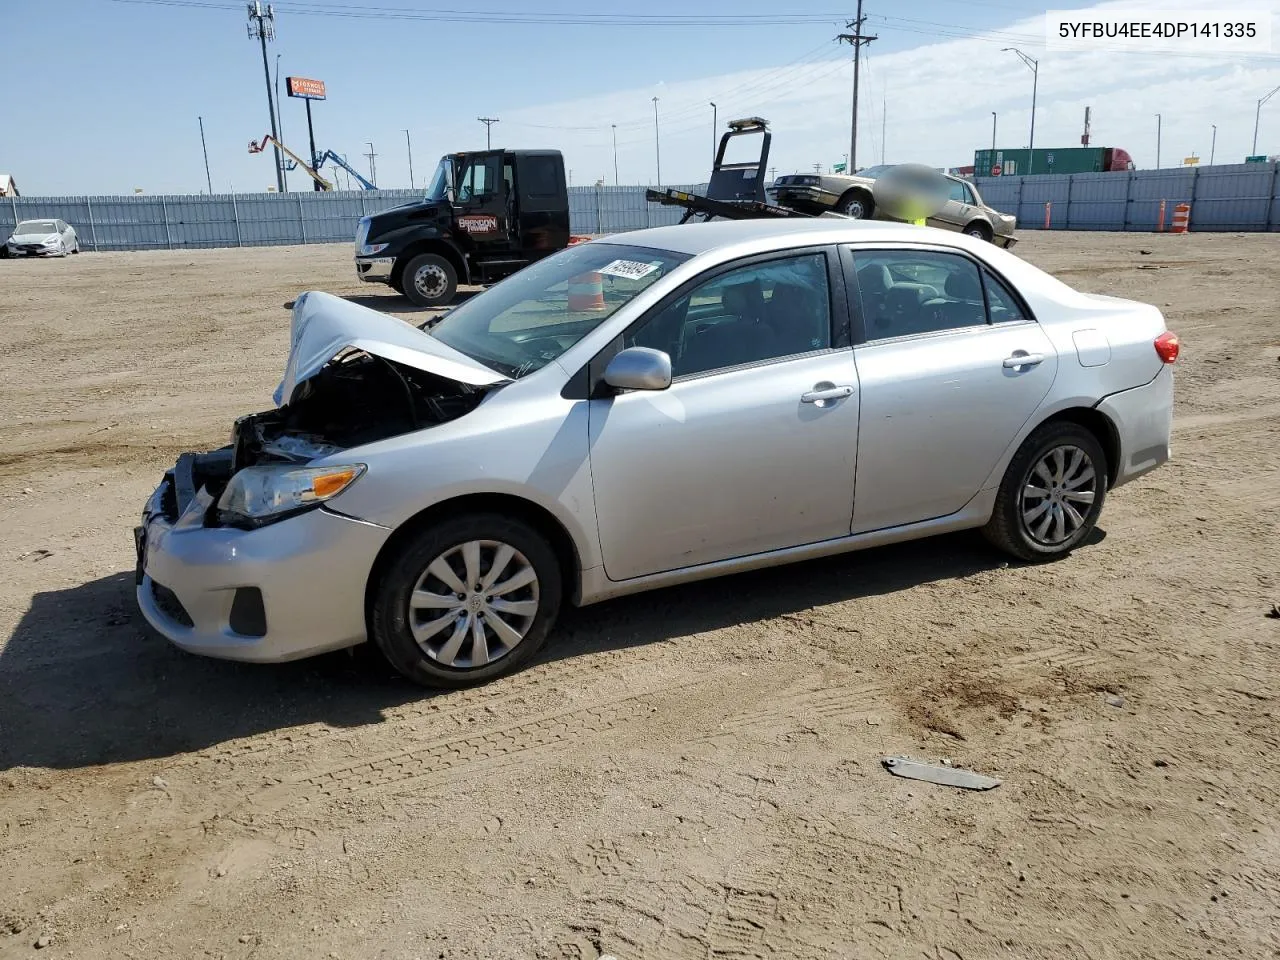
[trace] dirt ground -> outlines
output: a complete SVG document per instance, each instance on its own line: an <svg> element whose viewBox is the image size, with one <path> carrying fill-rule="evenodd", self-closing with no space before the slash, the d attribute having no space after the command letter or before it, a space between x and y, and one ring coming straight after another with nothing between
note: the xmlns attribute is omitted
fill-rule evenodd
<svg viewBox="0 0 1280 960"><path fill-rule="evenodd" d="M1280 594L1280 236L1029 235L1017 252L1081 288L1157 303L1181 337L1173 462L1108 499L1099 537L1064 561L1044 567L1009 566L974 535L959 535L650 594L569 613L539 662L525 672L470 692L428 695L347 654L278 667L244 666L185 656L146 630L133 605L131 528L160 474L182 450L223 444L234 415L267 408L284 364L290 303L301 290L324 289L398 312L407 304L356 282L347 246L86 255L55 262L0 262L0 956L99 958L709 958L1159 958L1280 956L1280 621L1266 616ZM889 777L879 760L895 753L964 765L1005 780L992 792L971 793Z"/></svg>

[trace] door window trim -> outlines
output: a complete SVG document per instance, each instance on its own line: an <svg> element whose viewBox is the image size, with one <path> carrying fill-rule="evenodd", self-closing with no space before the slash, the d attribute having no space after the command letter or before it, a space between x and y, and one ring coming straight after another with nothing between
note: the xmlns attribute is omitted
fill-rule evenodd
<svg viewBox="0 0 1280 960"><path fill-rule="evenodd" d="M730 372L761 367L806 356L848 349L853 345L852 334L853 317L850 310L838 245L825 243L765 252L723 262L689 279L664 297L629 324L568 380L561 396L567 399L596 399L612 396L603 383L603 373L610 360L621 350L626 335L649 321L686 295L732 271L771 262L821 254L825 257L827 269L830 333L830 345L824 348L735 365L715 368L673 378L672 386Z"/></svg>
<svg viewBox="0 0 1280 960"><path fill-rule="evenodd" d="M1038 323L1037 319L1016 287L996 269L985 261L964 250L939 244L914 242L910 243L883 242L863 245L856 242L846 242L839 245L839 255L844 274L845 289L851 312L850 330L854 347L932 337L964 331L972 331L986 328L1005 329L1016 326L1019 321L992 324L986 284L982 276L984 271L1000 282L1022 310L1024 318L1020 323ZM866 320L863 312L861 294L854 259L855 254L894 253L937 253L953 255L968 260L977 268L983 295L984 312L987 318L985 324L886 338L868 338L866 331Z"/></svg>

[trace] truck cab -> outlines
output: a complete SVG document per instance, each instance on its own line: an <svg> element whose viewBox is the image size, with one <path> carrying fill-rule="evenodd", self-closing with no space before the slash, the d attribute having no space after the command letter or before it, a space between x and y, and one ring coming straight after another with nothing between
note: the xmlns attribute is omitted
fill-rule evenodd
<svg viewBox="0 0 1280 960"><path fill-rule="evenodd" d="M359 280L387 284L423 308L444 306L453 299L458 283L487 284L496 282L527 265L569 245L568 197L563 157L558 150L495 150L448 154L441 159L422 200L361 218L355 240L355 264Z"/></svg>

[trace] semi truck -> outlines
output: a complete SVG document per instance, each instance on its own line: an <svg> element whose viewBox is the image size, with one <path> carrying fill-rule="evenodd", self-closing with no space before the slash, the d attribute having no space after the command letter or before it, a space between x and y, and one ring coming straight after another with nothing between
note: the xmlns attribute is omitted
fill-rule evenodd
<svg viewBox="0 0 1280 960"><path fill-rule="evenodd" d="M974 176L981 177L1017 176L1100 172L1122 172L1134 169L1132 158L1124 149L1112 147L1073 147L1069 148L1006 149L1002 150L976 150L974 158Z"/></svg>

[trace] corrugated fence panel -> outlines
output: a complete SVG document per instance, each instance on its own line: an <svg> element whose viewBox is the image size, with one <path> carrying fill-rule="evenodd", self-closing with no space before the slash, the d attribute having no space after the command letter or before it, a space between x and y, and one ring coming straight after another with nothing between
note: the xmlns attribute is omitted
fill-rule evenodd
<svg viewBox="0 0 1280 960"><path fill-rule="evenodd" d="M1247 231L1266 230L1268 226L1269 208L1272 202L1275 174L1274 164L1243 164L1206 168L1200 172L1195 187L1195 199L1191 214L1191 230L1240 230Z"/></svg>
<svg viewBox="0 0 1280 960"><path fill-rule="evenodd" d="M13 224L23 219L60 218L75 226L84 250L180 249L224 246L351 242L359 218L419 199L421 190L380 190L219 195L59 197L21 197L0 199L0 242L9 237ZM1152 231L1158 226L1160 201L1165 201L1165 229L1170 227L1177 203L1192 201L1191 230L1280 231L1280 164L1269 163L1111 173L984 178L975 181L986 204L1017 215L1019 230L1043 229L1046 203L1051 203L1051 229L1121 230ZM613 233L677 223L684 210L646 202L644 186L576 186L569 189L570 224L573 234ZM693 193L705 193L705 183L675 187Z"/></svg>

